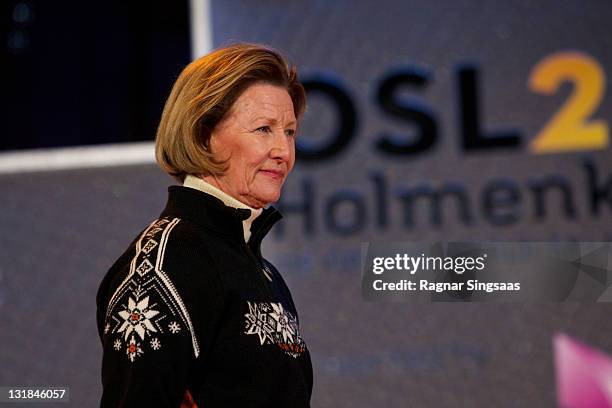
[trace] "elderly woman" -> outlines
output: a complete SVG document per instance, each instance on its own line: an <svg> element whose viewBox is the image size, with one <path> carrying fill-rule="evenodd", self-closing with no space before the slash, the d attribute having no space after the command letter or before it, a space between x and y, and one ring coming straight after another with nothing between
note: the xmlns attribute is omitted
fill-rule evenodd
<svg viewBox="0 0 612 408"><path fill-rule="evenodd" d="M161 215L140 233L103 279L97 295L97 324L103 347L102 377L103 391L101 406L106 407L177 407L186 405L206 407L309 407L313 379L310 356L299 330L298 317L290 292L278 271L262 257L260 246L264 237L281 216L270 204L279 199L282 185L294 165L296 130L305 108L305 93L295 71L277 51L255 44L238 44L217 50L189 64L178 78L166 103L156 137L156 157L162 168L181 182L182 186L170 186L167 204Z"/></svg>

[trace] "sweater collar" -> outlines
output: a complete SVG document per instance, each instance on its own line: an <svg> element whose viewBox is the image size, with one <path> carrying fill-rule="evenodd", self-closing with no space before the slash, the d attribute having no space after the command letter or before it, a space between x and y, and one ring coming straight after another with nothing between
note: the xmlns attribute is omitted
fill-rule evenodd
<svg viewBox="0 0 612 408"><path fill-rule="evenodd" d="M186 175L183 186L198 190L217 198L223 202L226 206L239 209L249 210L250 214L248 218L242 221L243 225L243 229L244 241L248 243L251 236L251 227L254 220L262 214L264 208L256 209L248 206L240 201L200 178L192 175Z"/></svg>
<svg viewBox="0 0 612 408"><path fill-rule="evenodd" d="M160 217L176 217L185 219L203 227L219 236L225 237L234 240L238 240L244 243L243 221L251 216L250 210L238 208L228 207L219 199L202 191L182 186L174 185L168 187L169 196L166 206ZM251 223L251 236L247 244L255 254L261 257L260 244L274 224L283 217L274 207L270 206L262 210L262 214Z"/></svg>

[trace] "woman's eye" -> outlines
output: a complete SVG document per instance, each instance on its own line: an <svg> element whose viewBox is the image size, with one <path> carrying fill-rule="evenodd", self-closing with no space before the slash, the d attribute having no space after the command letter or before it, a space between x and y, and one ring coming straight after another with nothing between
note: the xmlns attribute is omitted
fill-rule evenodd
<svg viewBox="0 0 612 408"><path fill-rule="evenodd" d="M295 136L296 132L294 129L290 129L286 130L286 135L290 137L291 137Z"/></svg>
<svg viewBox="0 0 612 408"><path fill-rule="evenodd" d="M257 128L256 131L261 132L268 132L270 131L270 127L268 126L264 126Z"/></svg>

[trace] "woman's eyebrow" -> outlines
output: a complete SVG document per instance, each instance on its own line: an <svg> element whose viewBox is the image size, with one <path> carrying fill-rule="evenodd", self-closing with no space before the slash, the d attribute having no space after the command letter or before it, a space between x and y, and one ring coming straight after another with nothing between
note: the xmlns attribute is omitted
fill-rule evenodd
<svg viewBox="0 0 612 408"><path fill-rule="evenodd" d="M271 118L264 116L261 116L254 118L253 121L257 121L262 119L267 121L269 123L273 124L277 124L278 122L279 121L275 118ZM294 126L296 125L296 121L292 120L291 122L287 123L287 126Z"/></svg>

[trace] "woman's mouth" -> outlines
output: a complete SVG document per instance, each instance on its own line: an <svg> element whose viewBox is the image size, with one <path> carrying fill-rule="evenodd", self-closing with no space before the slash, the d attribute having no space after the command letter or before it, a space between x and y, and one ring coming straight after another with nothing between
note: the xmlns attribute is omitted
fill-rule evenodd
<svg viewBox="0 0 612 408"><path fill-rule="evenodd" d="M281 170L264 169L260 170L260 172L276 180L282 180L284 176L284 172Z"/></svg>

